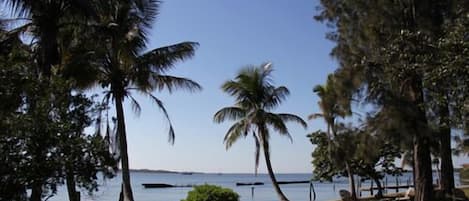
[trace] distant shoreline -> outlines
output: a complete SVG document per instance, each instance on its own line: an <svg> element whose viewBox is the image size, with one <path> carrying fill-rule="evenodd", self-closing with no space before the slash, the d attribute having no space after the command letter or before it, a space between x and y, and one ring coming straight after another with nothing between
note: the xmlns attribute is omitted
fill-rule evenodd
<svg viewBox="0 0 469 201"><path fill-rule="evenodd" d="M136 172L151 173L170 174L181 174L185 175L198 174L253 174L255 173L247 172L226 172L222 173L218 172L204 172L184 171L180 171L162 170L142 169L130 169L131 172ZM313 174L311 173L276 173L279 174ZM454 168L454 172L456 173L457 172L459 173L462 168ZM412 170L404 169L403 173L408 172L412 172ZM260 174L268 174L266 173L257 173ZM436 172L436 170L431 170L434 172Z"/></svg>
<svg viewBox="0 0 469 201"><path fill-rule="evenodd" d="M254 176L254 172L205 172L185 171L179 171L163 170L143 169L130 169L130 172L136 172L151 173L170 174L182 174L186 175L195 174L220 174L218 175L227 174L253 174ZM300 173L302 172L288 173L280 172L275 174L313 174L311 173ZM263 172L261 173L257 173L260 175L267 174L269 173Z"/></svg>
<svg viewBox="0 0 469 201"><path fill-rule="evenodd" d="M164 170L160 170L142 169L130 169L131 172L135 172L152 173L169 174L188 174L186 175L195 174L206 174L202 172L182 171L176 171Z"/></svg>

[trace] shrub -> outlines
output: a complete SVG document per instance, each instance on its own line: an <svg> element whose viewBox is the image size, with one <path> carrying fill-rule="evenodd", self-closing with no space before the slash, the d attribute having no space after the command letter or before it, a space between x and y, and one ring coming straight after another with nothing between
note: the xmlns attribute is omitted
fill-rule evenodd
<svg viewBox="0 0 469 201"><path fill-rule="evenodd" d="M205 185L196 186L194 189L189 192L187 198L184 200L180 200L183 201L239 201L239 195L235 192L232 190L227 188L223 188L219 186L205 184Z"/></svg>

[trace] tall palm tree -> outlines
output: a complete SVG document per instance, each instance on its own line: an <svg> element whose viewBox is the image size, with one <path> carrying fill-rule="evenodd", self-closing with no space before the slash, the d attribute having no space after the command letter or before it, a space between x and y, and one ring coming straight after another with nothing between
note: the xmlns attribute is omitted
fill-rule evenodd
<svg viewBox="0 0 469 201"><path fill-rule="evenodd" d="M335 134L335 122L337 118L341 117L343 118L352 114L350 107L350 99L347 97L343 97L339 96L338 90L338 86L336 81L336 77L332 74L328 76L328 77L325 85L316 85L313 90L321 99L317 102L322 113L315 113L308 116L309 121L310 120L319 118L323 118L326 124L327 128L327 132L330 138L333 138Z"/></svg>
<svg viewBox="0 0 469 201"><path fill-rule="evenodd" d="M237 121L230 128L226 134L224 140L227 149L231 147L238 139L246 136L252 134L256 144L255 153L255 172L257 172L259 161L259 155L262 147L268 172L273 184L275 190L281 200L286 201L288 200L281 190L278 184L273 171L270 158L270 147L269 143L270 135L269 128L271 128L281 135L286 136L292 139L284 122L296 122L306 128L306 122L296 115L285 113L276 113L270 112L284 101L289 94L289 90L285 86L276 87L272 84L272 80L271 76L272 70L270 63L265 63L258 67L249 66L241 70L234 80L227 81L222 86L223 91L234 97L236 101L234 106L226 107L218 111L214 116L214 122L219 123L229 120Z"/></svg>
<svg viewBox="0 0 469 201"><path fill-rule="evenodd" d="M139 114L140 110L139 104L132 95L133 91L148 97L162 110L169 124L169 142L174 143L174 130L163 102L152 92L167 89L170 93L177 89L186 89L192 92L202 89L200 85L190 79L167 75L167 72L173 68L175 63L192 57L198 44L194 42L184 42L164 47L153 49L147 51L147 37L148 31L152 26L160 5L158 0L139 0L138 4L120 0L111 0L109 1L100 1L100 5L98 5L99 21L98 25L89 28L87 34L94 40L82 41L81 46L90 46L89 51L85 50L83 56L68 62L65 74L72 76L77 75L84 75L75 77L78 86L89 88L98 84L107 90L105 96L105 102L109 104L110 100L114 102L117 118L117 139L122 169L122 187L121 198L126 201L134 201L131 189L124 113L123 106L124 99L129 99L135 112Z"/></svg>
<svg viewBox="0 0 469 201"><path fill-rule="evenodd" d="M343 97L339 95L339 85L334 74L330 74L328 77L325 85L318 85L313 88L313 90L321 99L317 102L322 113L315 113L308 116L308 120L319 118L323 118L326 124L327 128L327 134L329 138L329 153L333 153L331 149L338 147L334 146L334 139L335 139L337 130L336 125L336 120L339 116L343 118L352 114L350 107L351 97ZM345 167L348 174L349 180L350 190L352 194L352 199L356 200L356 196L355 183L352 170L351 171L350 163L346 160L344 160Z"/></svg>
<svg viewBox="0 0 469 201"><path fill-rule="evenodd" d="M47 79L51 74L51 70L53 66L59 64L60 58L60 51L58 40L61 29L65 27L75 26L79 24L84 25L90 19L95 16L95 12L92 0L8 0L0 0L0 2L6 2L6 5L10 7L12 12L20 19L23 30L28 30L37 45L36 57L41 71Z"/></svg>

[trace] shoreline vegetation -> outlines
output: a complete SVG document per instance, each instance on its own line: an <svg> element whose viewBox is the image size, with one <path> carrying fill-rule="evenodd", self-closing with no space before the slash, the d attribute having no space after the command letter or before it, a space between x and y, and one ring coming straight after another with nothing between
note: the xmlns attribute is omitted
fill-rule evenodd
<svg viewBox="0 0 469 201"><path fill-rule="evenodd" d="M171 174L253 174L254 176L254 173L250 172L222 172L224 173L218 172L207 172L187 171L179 171L156 169L158 170L143 168L141 169L130 169L130 172L145 172L152 173ZM285 172L283 173L275 173L278 174L311 174L311 172L297 172L293 173ZM454 173L458 173L464 169L462 168L454 168ZM402 173L411 172L412 172L412 170L408 170L406 169L402 171ZM437 172L439 171L434 169L433 172ZM257 173L260 174L269 174L267 173Z"/></svg>
<svg viewBox="0 0 469 201"><path fill-rule="evenodd" d="M180 171L162 170L144 169L130 169L130 172L134 172L151 173L168 174L181 174L185 175L198 174L213 174L211 173L200 172L186 171ZM218 173L212 173L215 174L220 174Z"/></svg>

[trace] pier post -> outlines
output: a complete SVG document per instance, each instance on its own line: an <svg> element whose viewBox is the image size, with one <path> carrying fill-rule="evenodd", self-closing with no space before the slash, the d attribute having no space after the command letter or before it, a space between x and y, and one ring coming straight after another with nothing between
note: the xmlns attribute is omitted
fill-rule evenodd
<svg viewBox="0 0 469 201"><path fill-rule="evenodd" d="M397 176L395 176L396 182L396 193L400 192L399 191L399 177Z"/></svg>
<svg viewBox="0 0 469 201"><path fill-rule="evenodd" d="M385 192L387 193L388 192L387 190L388 184L388 180L386 175L385 177Z"/></svg>

